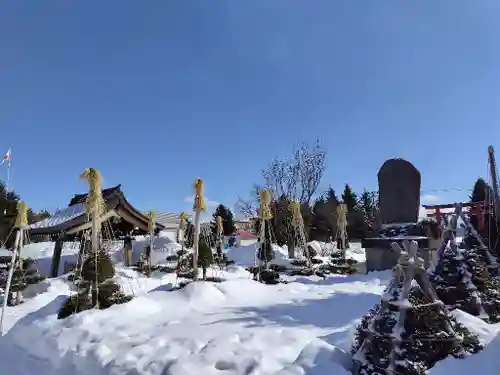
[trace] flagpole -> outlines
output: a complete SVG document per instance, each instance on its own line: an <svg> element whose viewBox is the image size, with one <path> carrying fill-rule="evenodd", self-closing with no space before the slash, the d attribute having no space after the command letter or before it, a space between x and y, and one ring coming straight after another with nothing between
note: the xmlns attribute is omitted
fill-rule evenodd
<svg viewBox="0 0 500 375"><path fill-rule="evenodd" d="M7 169L7 173L6 188L6 193L8 193L9 189L10 177L11 161L10 157L9 157Z"/></svg>
<svg viewBox="0 0 500 375"><path fill-rule="evenodd" d="M7 170L7 178L5 188L5 198L7 202L8 200L9 187L10 179L11 159L11 147L10 144L7 152L2 162L0 162L0 164L4 164L3 163L6 159L8 163ZM7 211L7 207L4 211L4 215L6 215Z"/></svg>

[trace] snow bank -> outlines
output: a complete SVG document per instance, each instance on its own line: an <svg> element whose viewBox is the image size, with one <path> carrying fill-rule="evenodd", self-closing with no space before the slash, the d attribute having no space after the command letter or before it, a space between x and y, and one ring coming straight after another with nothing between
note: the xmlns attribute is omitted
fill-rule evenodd
<svg viewBox="0 0 500 375"><path fill-rule="evenodd" d="M15 357L17 362L9 370L10 375L27 375L33 373L57 375L87 375L91 373L99 375L131 374L154 375L218 374L222 371L228 374L241 375L256 373L266 375L325 374L345 374L349 363L347 352L353 323L377 301L384 286L380 281L373 283L364 274L351 282L346 278L338 278L336 283L323 283L298 281L273 286L260 284L249 279L249 273L237 266L230 267L222 276L228 280L220 283L196 282L178 291L168 292L173 280L169 274L160 279L147 279L118 266L118 277L133 280L142 286L139 295L130 302L101 311L87 311L63 320L56 320L56 312L69 291L61 280L49 280L52 284L47 291L22 305L8 310L10 331L0 339L0 362Z"/></svg>
<svg viewBox="0 0 500 375"><path fill-rule="evenodd" d="M226 254L229 259L235 261L236 264L246 267L250 267L254 265L255 259L255 255L258 248L258 243L254 243L249 245L236 247L231 247L226 249ZM289 263L288 254L286 250L279 246L273 244L273 248L275 255L275 260L274 258L271 263L288 265Z"/></svg>
<svg viewBox="0 0 500 375"><path fill-rule="evenodd" d="M488 375L492 375L497 374L500 367L500 358L498 354L500 351L500 323L494 324L488 324L479 319L464 312L459 311L455 311L453 315L470 329L478 334L481 341L487 346L484 350L476 354L467 357L463 359L448 358L436 364L430 371L430 375L447 375L451 374L458 375L467 375L477 373Z"/></svg>
<svg viewBox="0 0 500 375"><path fill-rule="evenodd" d="M181 245L171 239L167 231L167 235L161 235L165 232L160 232L160 236L154 237L153 245L153 249L151 253L151 261L153 265L161 264L166 262L166 257L175 253L182 248ZM149 236L136 236L136 237L132 244L132 262L135 264L139 259L145 248L150 245L150 240ZM124 256L123 243L121 246L110 252L114 261L118 263L124 262Z"/></svg>

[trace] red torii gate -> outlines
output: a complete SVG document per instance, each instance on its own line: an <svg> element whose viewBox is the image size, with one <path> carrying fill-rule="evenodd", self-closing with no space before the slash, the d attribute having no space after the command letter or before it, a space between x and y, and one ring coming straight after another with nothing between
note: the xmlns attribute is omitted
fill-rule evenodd
<svg viewBox="0 0 500 375"><path fill-rule="evenodd" d="M484 202L470 202L468 203L461 203L462 208L469 208L468 212L470 216L476 216L478 220L479 231L484 228L485 214L485 206ZM422 205L427 210L435 211L433 213L429 213L428 216L435 219L439 226L441 223L441 219L443 215L448 215L454 212L441 212L442 209L450 209L454 208L456 204L441 204L439 205Z"/></svg>

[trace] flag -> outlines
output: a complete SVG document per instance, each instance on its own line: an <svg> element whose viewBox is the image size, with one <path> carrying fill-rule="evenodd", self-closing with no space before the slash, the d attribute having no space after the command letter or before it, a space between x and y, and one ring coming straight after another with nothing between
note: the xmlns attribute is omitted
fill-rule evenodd
<svg viewBox="0 0 500 375"><path fill-rule="evenodd" d="M1 165L5 162L9 162L8 163L10 167L11 159L11 149L10 146L8 150L5 154L3 158L0 162L0 166Z"/></svg>

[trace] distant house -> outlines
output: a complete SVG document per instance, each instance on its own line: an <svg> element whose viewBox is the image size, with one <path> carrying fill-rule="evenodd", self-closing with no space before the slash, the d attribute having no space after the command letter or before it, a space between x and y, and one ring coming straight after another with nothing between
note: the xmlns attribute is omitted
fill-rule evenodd
<svg viewBox="0 0 500 375"><path fill-rule="evenodd" d="M238 230L235 237L236 241L235 243L235 247L246 246L256 243L258 239L258 236L247 231L243 230L239 229L241 230Z"/></svg>
<svg viewBox="0 0 500 375"><path fill-rule="evenodd" d="M168 237L175 241L176 240L177 232L180 222L180 214L176 213L160 212L156 212L156 222L160 224L164 227L163 232L168 232ZM192 219L189 217L190 221ZM143 214L147 214L146 212Z"/></svg>
<svg viewBox="0 0 500 375"><path fill-rule="evenodd" d="M235 220L234 223L236 230L243 230L252 233L254 228L254 219L242 219L238 220Z"/></svg>

